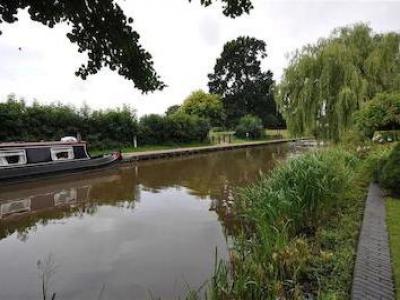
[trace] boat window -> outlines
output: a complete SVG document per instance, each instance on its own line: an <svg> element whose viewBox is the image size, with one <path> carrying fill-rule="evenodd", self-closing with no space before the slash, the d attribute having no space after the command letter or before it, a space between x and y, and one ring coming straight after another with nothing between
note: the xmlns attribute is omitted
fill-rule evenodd
<svg viewBox="0 0 400 300"><path fill-rule="evenodd" d="M70 160L74 159L74 155L73 148L71 147L54 147L52 148L51 149L51 153L52 159L53 161L66 160Z"/></svg>
<svg viewBox="0 0 400 300"><path fill-rule="evenodd" d="M26 164L27 160L26 158L26 154L25 150L0 150L0 166L6 166L21 165Z"/></svg>

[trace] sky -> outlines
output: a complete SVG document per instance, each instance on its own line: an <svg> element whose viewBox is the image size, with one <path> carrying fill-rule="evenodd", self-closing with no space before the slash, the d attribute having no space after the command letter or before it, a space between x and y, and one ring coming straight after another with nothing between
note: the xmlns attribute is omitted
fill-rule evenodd
<svg viewBox="0 0 400 300"><path fill-rule="evenodd" d="M127 16L134 18L133 28L142 36L140 40L145 49L152 54L156 70L168 87L162 91L145 94L134 88L133 83L106 68L84 81L73 74L87 58L85 54L78 54L76 45L69 42L65 35L68 31L68 25L61 24L52 29L30 20L28 13L24 10L19 13L19 22L0 25L3 33L0 37L0 101L4 101L11 92L22 98L29 104L35 99L42 103L60 102L80 107L85 103L94 109L115 108L127 104L136 109L139 116L151 113L163 113L169 106L182 103L191 92L198 89L207 90L207 74L212 72L215 62L222 50L224 43L242 35L252 36L266 42L268 56L263 63L263 68L273 71L275 80L279 81L292 53L306 44L316 42L319 38L328 36L334 28L360 22L368 23L375 32L400 31L400 1L357 1L253 0L255 8L250 14L234 19L223 16L221 8L217 5L206 8L199 6L200 0L192 0L191 4L186 0L117 0Z"/></svg>

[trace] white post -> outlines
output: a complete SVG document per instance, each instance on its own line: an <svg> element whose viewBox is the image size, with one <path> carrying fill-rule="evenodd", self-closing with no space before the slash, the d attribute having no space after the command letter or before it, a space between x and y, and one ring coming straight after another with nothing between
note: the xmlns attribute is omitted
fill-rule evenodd
<svg viewBox="0 0 400 300"><path fill-rule="evenodd" d="M134 148L137 148L137 137L135 134L133 141L134 144Z"/></svg>

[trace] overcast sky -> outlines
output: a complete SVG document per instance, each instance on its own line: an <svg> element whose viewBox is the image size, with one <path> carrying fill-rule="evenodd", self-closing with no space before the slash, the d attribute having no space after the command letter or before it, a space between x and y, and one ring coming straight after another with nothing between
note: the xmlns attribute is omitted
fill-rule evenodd
<svg viewBox="0 0 400 300"><path fill-rule="evenodd" d="M79 107L85 101L91 108L112 108L127 103L137 109L139 115L150 113L163 113L168 106L181 103L190 92L196 89L207 89L207 74L211 72L225 42L241 35L249 35L266 41L268 56L265 61L264 67L272 70L277 81L280 77L288 61L287 54L304 45L326 36L336 27L359 22L367 22L376 32L393 31L400 31L400 1L367 1L287 1L253 0L255 8L250 14L233 20L223 16L218 6L203 8L198 5L199 0L193 0L192 5L186 0L122 0L117 2L123 7L126 15L134 18L134 27L141 35L141 41L144 46L153 56L156 70L169 87L162 91L143 95L131 83L106 68L85 80L75 77L74 72L86 58L83 54L78 54L76 45L71 44L65 35L68 29L66 25L59 25L53 30L30 20L26 12L20 12L20 22L1 25L4 34L0 36L0 101L5 101L7 95L13 93L30 103L34 98L46 103L57 101Z"/></svg>

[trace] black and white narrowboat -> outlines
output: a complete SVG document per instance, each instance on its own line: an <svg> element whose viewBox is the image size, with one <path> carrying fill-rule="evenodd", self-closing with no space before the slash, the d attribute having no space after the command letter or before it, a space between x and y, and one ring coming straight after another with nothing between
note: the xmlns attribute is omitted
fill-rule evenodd
<svg viewBox="0 0 400 300"><path fill-rule="evenodd" d="M108 166L116 162L121 159L121 154L117 152L107 155L96 157L90 157L87 151L87 144L83 141L78 141L73 138L67 138L60 141L46 142L26 142L0 143L0 181L11 181L23 179L27 179L39 176L61 173L74 173L80 171Z"/></svg>

